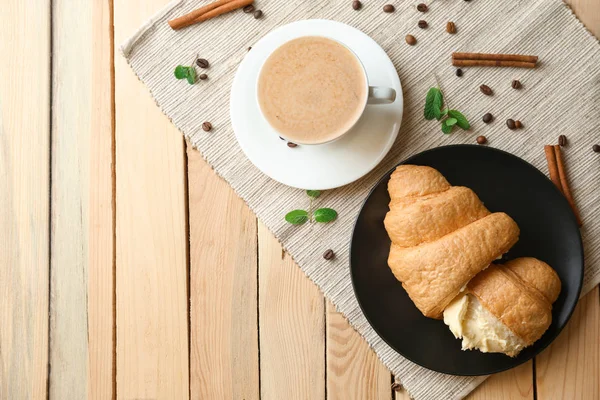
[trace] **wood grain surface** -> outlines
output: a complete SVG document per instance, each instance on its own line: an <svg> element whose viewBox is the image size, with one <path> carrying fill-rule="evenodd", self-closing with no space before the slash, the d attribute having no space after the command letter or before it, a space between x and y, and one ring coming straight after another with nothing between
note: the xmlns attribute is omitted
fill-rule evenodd
<svg viewBox="0 0 600 400"><path fill-rule="evenodd" d="M180 133L161 112L115 48L169 0L30 0L4 0L0 14L0 261L0 399L276 399L324 399L409 400L406 391L392 392L393 378L362 338L333 307L235 193L181 137ZM597 287L581 301L564 331L535 361L489 378L467 398L490 400L513 399L529 400L572 399L600 399L600 291ZM596 0L573 0L568 2L590 31L600 36L600 3Z"/></svg>
<svg viewBox="0 0 600 400"><path fill-rule="evenodd" d="M33 0L26 5L20 0L2 1L0 16L0 133L0 319L0 399L46 399L48 378L49 245L50 187L50 104L51 100L50 79L50 49L51 41L50 0ZM24 29L33 25L36 29Z"/></svg>
<svg viewBox="0 0 600 400"><path fill-rule="evenodd" d="M122 56L115 56L116 153L116 319L117 337L116 350L117 366L116 375L117 397L121 399L180 399L189 397L188 301L187 288L188 283L187 254L188 246L184 141L180 133L160 111L144 86L135 76ZM114 35L121 41L132 33L151 15L166 3L162 0L133 0L115 2L114 7Z"/></svg>
<svg viewBox="0 0 600 400"><path fill-rule="evenodd" d="M596 0L566 0L566 3L570 5L573 11L590 32L600 39L600 3Z"/></svg>
<svg viewBox="0 0 600 400"><path fill-rule="evenodd" d="M600 393L600 338L600 291L597 286L590 293L580 300L570 320L562 333L536 360L537 395L539 399L600 399Z"/></svg>
<svg viewBox="0 0 600 400"><path fill-rule="evenodd" d="M87 256L88 264L87 324L88 328L88 375L87 386L88 398L92 400L102 400L116 397L116 360L114 354L116 343L115 314L115 246L114 241L115 211L114 128L114 53L112 0L86 2L93 5L90 12L91 40L88 44L93 50L90 69L93 77L91 87L91 120L89 146L89 159L88 252Z"/></svg>
<svg viewBox="0 0 600 400"><path fill-rule="evenodd" d="M466 399L473 400L531 400L535 399L534 394L533 369L533 361L530 361L518 367L492 376L481 385L474 390Z"/></svg>
<svg viewBox="0 0 600 400"><path fill-rule="evenodd" d="M326 325L327 329L326 344L327 352L326 356L327 364L327 399L386 400L392 400L391 382L392 377L389 371L379 360L374 352L367 343L348 323L345 317L337 311L332 303L327 300L326 307Z"/></svg>
<svg viewBox="0 0 600 400"><path fill-rule="evenodd" d="M216 176L197 151L188 146L189 208L194 211L190 213L190 382L192 399L259 399L258 327L257 312L257 222L255 216L225 181Z"/></svg>
<svg viewBox="0 0 600 400"><path fill-rule="evenodd" d="M325 383L325 303L323 295L295 264L287 253L284 253L279 243L263 224L259 223L258 227L259 249L259 311L260 347L261 400L302 399L320 400L326 398Z"/></svg>
<svg viewBox="0 0 600 400"><path fill-rule="evenodd" d="M110 7L108 1L88 2L75 2L56 0L53 4L52 130L51 223L50 368L49 392L51 398L87 398L105 398L112 396L113 312L113 280L112 171L112 104Z"/></svg>

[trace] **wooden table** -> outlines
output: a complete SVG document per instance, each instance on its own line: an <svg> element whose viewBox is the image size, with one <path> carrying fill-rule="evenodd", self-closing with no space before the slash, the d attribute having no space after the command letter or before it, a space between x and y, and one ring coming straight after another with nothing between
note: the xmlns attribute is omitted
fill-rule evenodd
<svg viewBox="0 0 600 400"><path fill-rule="evenodd" d="M282 250L280 245L225 182L218 178L162 113L118 53L118 45L168 0L3 0L0 15L0 276L0 399L169 399L407 399L406 393L393 394L390 387L393 377L353 329ZM581 300L570 323L555 343L533 362L491 378L473 393L471 399L600 399L600 299L598 287ZM600 3L596 0L572 0L572 6L590 30L600 37Z"/></svg>

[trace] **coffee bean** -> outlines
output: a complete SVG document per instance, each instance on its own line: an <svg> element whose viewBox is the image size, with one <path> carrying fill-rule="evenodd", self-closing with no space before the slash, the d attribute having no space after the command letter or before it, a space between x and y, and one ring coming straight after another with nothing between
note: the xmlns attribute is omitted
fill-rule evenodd
<svg viewBox="0 0 600 400"><path fill-rule="evenodd" d="M463 76L463 72L461 68L457 68L455 72L456 76L460 77Z"/></svg>
<svg viewBox="0 0 600 400"><path fill-rule="evenodd" d="M212 130L212 124L209 122L203 122L202 127L203 130L207 132Z"/></svg>
<svg viewBox="0 0 600 400"><path fill-rule="evenodd" d="M405 39L407 44L411 45L412 46L416 44L416 38L412 35L406 35Z"/></svg>
<svg viewBox="0 0 600 400"><path fill-rule="evenodd" d="M391 389L395 391L401 391L402 389L402 385L400 383L396 382L395 382L391 385Z"/></svg>
<svg viewBox="0 0 600 400"><path fill-rule="evenodd" d="M419 20L418 23L418 27L422 29L426 29L428 26L428 25L427 21L423 20Z"/></svg>
<svg viewBox="0 0 600 400"><path fill-rule="evenodd" d="M324 259L329 260L333 259L335 257L335 253L330 249L329 249L324 252L323 257Z"/></svg>
<svg viewBox="0 0 600 400"><path fill-rule="evenodd" d="M391 13L395 11L395 7L393 5L389 4L388 4L383 7L383 11L387 13Z"/></svg>
<svg viewBox="0 0 600 400"><path fill-rule="evenodd" d="M294 143L290 142L288 142L287 145L288 147L293 148L297 147L298 145Z"/></svg>
<svg viewBox="0 0 600 400"><path fill-rule="evenodd" d="M263 16L263 12L260 10L256 10L253 15L254 15L254 18L257 19L261 18Z"/></svg>
<svg viewBox="0 0 600 400"><path fill-rule="evenodd" d="M250 13L254 12L255 8L252 4L243 7L243 12L246 13Z"/></svg>
<svg viewBox="0 0 600 400"><path fill-rule="evenodd" d="M197 59L196 62L197 66L201 68L208 68L209 66L209 62L205 59L199 58L201 59Z"/></svg>
<svg viewBox="0 0 600 400"><path fill-rule="evenodd" d="M514 130L516 128L516 124L514 120L512 119L508 119L506 122L507 127L512 130Z"/></svg>
<svg viewBox="0 0 600 400"><path fill-rule="evenodd" d="M486 113L483 117L483 122L487 124L488 124L493 121L493 115L490 113Z"/></svg>
<svg viewBox="0 0 600 400"><path fill-rule="evenodd" d="M423 13L428 11L428 6L426 4L422 3L421 3L417 5L417 9L419 12L423 12Z"/></svg>
<svg viewBox="0 0 600 400"><path fill-rule="evenodd" d="M493 91L489 86L485 85L481 85L480 88L481 92L486 95L490 96L493 95Z"/></svg>
<svg viewBox="0 0 600 400"><path fill-rule="evenodd" d="M600 153L600 145L596 144L594 146L593 144L592 150L597 153Z"/></svg>
<svg viewBox="0 0 600 400"><path fill-rule="evenodd" d="M520 89L522 86L519 80L513 80L511 85L513 89Z"/></svg>
<svg viewBox="0 0 600 400"><path fill-rule="evenodd" d="M455 22L448 22L446 26L446 31L451 34L455 34L456 32L456 27L454 23Z"/></svg>
<svg viewBox="0 0 600 400"><path fill-rule="evenodd" d="M558 138L558 144L562 147L566 146L567 144L567 137L564 135L560 135Z"/></svg>
<svg viewBox="0 0 600 400"><path fill-rule="evenodd" d="M517 120L516 120L515 123L515 128L520 129L524 126L522 124L521 121Z"/></svg>
<svg viewBox="0 0 600 400"><path fill-rule="evenodd" d="M362 6L362 3L360 1L356 0L352 2L352 8L355 10L360 10Z"/></svg>
<svg viewBox="0 0 600 400"><path fill-rule="evenodd" d="M476 138L476 142L481 145L487 143L487 140L485 136L479 136Z"/></svg>
<svg viewBox="0 0 600 400"><path fill-rule="evenodd" d="M207 74L201 74L200 76L199 74L199 79L202 80L206 80L208 78Z"/></svg>

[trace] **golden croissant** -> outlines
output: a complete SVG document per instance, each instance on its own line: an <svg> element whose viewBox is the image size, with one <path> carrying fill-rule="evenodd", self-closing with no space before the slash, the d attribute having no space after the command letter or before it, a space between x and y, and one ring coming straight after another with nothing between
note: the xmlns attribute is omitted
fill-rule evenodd
<svg viewBox="0 0 600 400"><path fill-rule="evenodd" d="M385 217L384 224L392 242L388 263L395 277L399 280L418 309L427 317L441 319L445 308L466 286L473 277L510 249L518 241L519 227L509 216L503 213L490 213L471 189L463 187L452 187L437 170L426 166L401 165L392 173L388 187L390 198L390 210Z"/></svg>
<svg viewBox="0 0 600 400"><path fill-rule="evenodd" d="M525 257L512 260L503 265L492 265L469 282L466 292L458 296L444 311L444 321L457 338L462 338L462 349L478 349L483 352L499 352L514 357L524 348L536 342L548 328L552 320L552 304L558 296L561 289L561 283L555 271L547 264L534 258Z"/></svg>
<svg viewBox="0 0 600 400"><path fill-rule="evenodd" d="M552 305L561 291L561 283L555 271L547 264L534 258L519 258L502 265L490 264L511 248L519 238L519 227L506 213L491 213L470 188L451 186L438 170L424 166L402 165L392 173L388 186L390 197L390 210L385 217L384 224L392 243L388 263L395 277L399 280L418 309L427 317L442 318L456 337L462 339L462 349L478 349L484 352L500 352L513 357L540 338L550 325Z"/></svg>

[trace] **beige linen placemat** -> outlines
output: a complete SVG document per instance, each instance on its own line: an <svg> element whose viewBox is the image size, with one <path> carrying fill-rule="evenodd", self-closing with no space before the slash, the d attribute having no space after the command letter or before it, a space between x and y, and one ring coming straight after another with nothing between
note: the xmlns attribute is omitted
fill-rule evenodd
<svg viewBox="0 0 600 400"><path fill-rule="evenodd" d="M257 0L257 6L265 12L260 21L238 11L177 32L172 31L165 21L195 9L209 1L173 1L155 16L122 46L122 52L139 78L146 84L161 109L203 155L217 173L225 179L275 235L303 270L348 319L415 399L456 399L464 397L486 378L447 376L424 369L403 358L385 344L368 324L353 294L348 265L349 243L354 220L367 193L381 175L408 156L433 147L458 143L473 143L478 135L485 134L491 146L515 153L547 173L543 145L555 142L559 134L567 134L570 144L564 152L573 191L584 221L583 235L586 254L586 269L583 294L600 282L600 155L591 151L592 144L600 141L600 46L561 0L439 1L431 3L428 14L418 13L414 2L386 0L396 5L396 13L382 13L383 1L365 0L363 10L353 11L349 0ZM287 187L266 177L249 162L237 144L229 119L230 88L237 66L254 43L274 28L294 20L324 18L344 22L369 34L387 51L399 72L405 95L404 119L397 141L387 157L373 172L351 185L324 193L319 201L338 210L339 218L334 224L291 226L284 221L283 215L291 209L305 206L306 196L303 191ZM540 66L534 70L491 68L467 68L462 78L456 77L449 58L453 51L494 52L532 54L540 56ZM472 131L443 135L435 121L425 121L422 112L426 91L434 83L433 72L438 76L447 99L471 119ZM187 64L197 52L211 61L210 79L191 86L172 77L176 64ZM510 132L503 122L508 118L520 119L526 128ZM486 111L494 114L497 122L485 127L480 118ZM494 88L495 97L482 96L478 88L482 83ZM334 249L337 255L335 261L324 261L322 254L326 247ZM419 40L416 46L407 46L403 37L410 32ZM448 20L456 22L457 34L451 35L444 31ZM510 81L517 78L523 83L523 90L512 90ZM206 133L200 128L204 120L212 121L213 131ZM418 19L427 19L430 28L423 30L416 27ZM283 145L281 151L294 151Z"/></svg>

